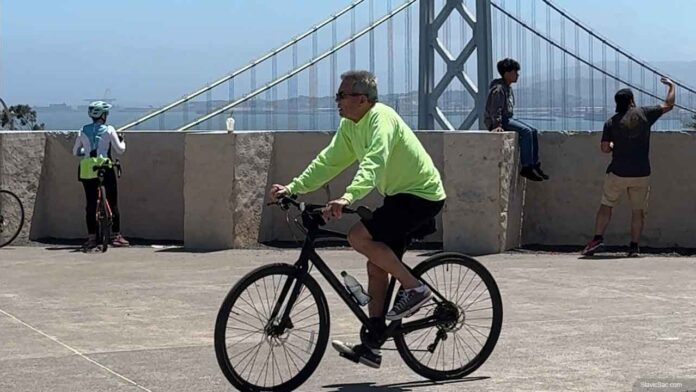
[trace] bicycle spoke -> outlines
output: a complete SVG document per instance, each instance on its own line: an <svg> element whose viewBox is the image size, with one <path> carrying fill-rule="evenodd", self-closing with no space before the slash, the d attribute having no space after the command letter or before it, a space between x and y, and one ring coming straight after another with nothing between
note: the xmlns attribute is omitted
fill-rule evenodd
<svg viewBox="0 0 696 392"><path fill-rule="evenodd" d="M270 353L270 349L269 352L265 359L263 367L260 369L258 377L255 383L256 384L258 385L259 380L260 381L262 373L264 373L264 370L267 370L268 364L268 360L270 357L271 351ZM265 373L264 382L264 386L266 385L267 373L267 371Z"/></svg>
<svg viewBox="0 0 696 392"><path fill-rule="evenodd" d="M250 330L244 328L232 327L228 325L227 328L227 330L238 330L253 333L261 332L263 331L262 329Z"/></svg>
<svg viewBox="0 0 696 392"><path fill-rule="evenodd" d="M302 295L305 286L303 285L297 298L299 299L302 298L301 300L296 300L296 301L290 311L291 314L294 309L295 307L302 303L308 298L312 297L310 292L303 299Z"/></svg>
<svg viewBox="0 0 696 392"><path fill-rule="evenodd" d="M444 291L447 292L447 287L448 289L447 282L447 277L448 275L445 268L440 268L442 272L442 282L444 287ZM439 267L443 267L442 265ZM451 280L451 277L450 278Z"/></svg>
<svg viewBox="0 0 696 392"><path fill-rule="evenodd" d="M250 354L253 350L254 348L258 348L257 349L253 357L255 361L255 359L262 346L264 342L264 338L262 337L260 342L257 345L253 346L249 349L242 352L242 353L248 351L250 352L242 358L234 367L236 367L244 361ZM228 357L230 360L235 357L235 356L231 357ZM247 362L247 367L250 363L252 362ZM246 370L246 365L245 367L242 371Z"/></svg>
<svg viewBox="0 0 696 392"><path fill-rule="evenodd" d="M251 324L243 319L241 319L241 314L232 311L229 313L228 320L228 325L234 325L234 322L239 322L243 324L248 327L252 328L254 330L263 330L262 326L254 325ZM247 313L249 315L253 317L254 317L253 321L259 320L254 316ZM227 327L229 328L227 329L231 328L233 327Z"/></svg>
<svg viewBox="0 0 696 392"><path fill-rule="evenodd" d="M302 348L292 344L288 344L288 345L287 349L289 353L293 355L298 359L304 362L305 362L304 358L301 356L295 351L290 348L291 347L295 348L300 351L303 351Z"/></svg>
<svg viewBox="0 0 696 392"><path fill-rule="evenodd" d="M441 347L441 352L442 364L443 370L446 370L447 369L446 362L446 352L447 346L446 342L442 342L438 345Z"/></svg>
<svg viewBox="0 0 696 392"><path fill-rule="evenodd" d="M288 341L285 342L285 343L292 347L293 347L301 351L306 351L304 350L300 347L293 344Z"/></svg>
<svg viewBox="0 0 696 392"><path fill-rule="evenodd" d="M234 344L238 345L243 343L245 341L251 337L256 334L256 332L252 332L242 336L245 336L242 340L234 342ZM237 339L241 338L241 335L240 337L237 337Z"/></svg>
<svg viewBox="0 0 696 392"><path fill-rule="evenodd" d="M316 323L307 325L300 328L296 327L291 330L294 331L301 331L305 333L310 333L314 331L307 331L306 329L313 326L321 324L318 322Z"/></svg>
<svg viewBox="0 0 696 392"><path fill-rule="evenodd" d="M453 287L452 281L454 273L449 273L450 278L449 285L449 293L450 295ZM450 272L449 271L449 264L446 264L446 271ZM449 298L449 294L448 296L445 298Z"/></svg>
<svg viewBox="0 0 696 392"><path fill-rule="evenodd" d="M263 313L266 317L267 319L270 318L271 314L271 311L266 310L266 308L264 305L263 299L262 299L259 288L258 287L258 283L254 282L254 287L256 290L258 298L259 303L260 302Z"/></svg>
<svg viewBox="0 0 696 392"><path fill-rule="evenodd" d="M254 348L256 348L260 346L264 343L264 338L262 337L260 342L253 346L243 351L232 356L228 356L228 357L230 360L234 358L247 352L251 352Z"/></svg>
<svg viewBox="0 0 696 392"><path fill-rule="evenodd" d="M482 328L491 329L488 327L484 326L480 326L472 324L465 323L464 326L468 327L474 331L478 333L485 338L489 337L488 336L488 335L481 332L478 328Z"/></svg>
<svg viewBox="0 0 696 392"><path fill-rule="evenodd" d="M465 329L480 346L484 346L483 345L471 332L471 329L464 325ZM486 336L484 335L484 337L488 337Z"/></svg>
<svg viewBox="0 0 696 392"><path fill-rule="evenodd" d="M268 309L272 311L273 304L269 302L271 301L270 300L268 296L267 285L265 284L266 280L266 277L264 277L263 280L264 283L263 288L266 300L267 306L268 304ZM269 313L269 316L271 316L271 313Z"/></svg>
<svg viewBox="0 0 696 392"><path fill-rule="evenodd" d="M299 324L300 323L303 321L308 319L318 314L319 313L315 313L313 314L312 314L299 320L295 321L295 322Z"/></svg>
<svg viewBox="0 0 696 392"><path fill-rule="evenodd" d="M277 360L276 360L274 348L272 348L271 353L272 351L273 367L274 372L273 375L273 385L276 385L275 380L275 371L277 364ZM278 370L278 375L280 379L281 383L285 382L284 381L281 374L280 369L279 367Z"/></svg>
<svg viewBox="0 0 696 392"><path fill-rule="evenodd" d="M467 317L466 319L467 321L472 320L491 320L494 318L490 317L479 317L473 318Z"/></svg>
<svg viewBox="0 0 696 392"><path fill-rule="evenodd" d="M462 349L462 351L465 355L467 359L467 362L470 362L471 360L467 352L466 351L466 347L470 347L469 348L474 354L475 356L476 352L462 339L464 338L459 337L457 333L454 333L455 340L455 344L461 341L465 344L461 345Z"/></svg>
<svg viewBox="0 0 696 392"><path fill-rule="evenodd" d="M274 286L274 293L273 300L272 304L274 304L274 306L279 298L278 297L281 291L281 284L283 281L282 277L278 279L278 286L275 285L275 275L271 275L273 280Z"/></svg>
<svg viewBox="0 0 696 392"><path fill-rule="evenodd" d="M418 337L413 340L412 343L416 342L414 341L419 341L424 336L428 336L426 335L430 332L430 328L429 328L425 330L424 330L422 334L418 335Z"/></svg>
<svg viewBox="0 0 696 392"><path fill-rule="evenodd" d="M430 363L432 360L434 355L428 351L426 351L426 352L431 354L429 359L426 365L427 366L429 367Z"/></svg>
<svg viewBox="0 0 696 392"><path fill-rule="evenodd" d="M420 337L416 340L420 342L417 347L418 348L420 348L422 343L427 341L427 337L430 336L431 332L433 332L433 328L432 327L425 330L426 333ZM412 342L415 344L416 341Z"/></svg>
<svg viewBox="0 0 696 392"><path fill-rule="evenodd" d="M424 353L419 360L420 361L422 361L423 356L424 358L429 352L431 355L432 358L432 353L431 353L427 350L427 346L425 350L419 350L419 349L421 346L422 342L426 342L428 341L427 337L431 335L429 334L427 334L423 339L421 343L421 344L418 345L418 350ZM429 330L429 332L432 332L432 330Z"/></svg>
<svg viewBox="0 0 696 392"><path fill-rule="evenodd" d="M467 268L465 272L464 276L459 279L457 289L455 293L453 294L458 298L459 296L459 290L461 286L463 280L465 280L470 270ZM459 264L460 273L459 271L460 277L461 275L461 270L462 266L460 265Z"/></svg>
<svg viewBox="0 0 696 392"><path fill-rule="evenodd" d="M310 303L307 307L304 308L300 311L291 315L292 317L296 317L301 314L308 309L312 308L315 304L314 303ZM315 313L316 314L319 312Z"/></svg>
<svg viewBox="0 0 696 392"><path fill-rule="evenodd" d="M313 343L312 340L309 339L305 337L295 334L292 333L292 330L289 334L289 337L295 337L304 341L311 344ZM312 331L308 333L311 335L317 333L314 331Z"/></svg>
<svg viewBox="0 0 696 392"><path fill-rule="evenodd" d="M245 290L243 294L246 293L251 303L245 300L241 294L238 298L246 303L246 304L252 308L257 315L257 319L260 321L261 325L265 325L267 321L267 319L265 319L264 315L259 312L258 308L254 305L253 304L254 300L251 294L250 290L248 291Z"/></svg>
<svg viewBox="0 0 696 392"><path fill-rule="evenodd" d="M474 274L469 280L466 286L462 292L462 293L458 295L455 299L454 303L459 303L459 301L468 291L473 281L476 276Z"/></svg>
<svg viewBox="0 0 696 392"><path fill-rule="evenodd" d="M453 357L452 362L455 363L455 358L459 358L459 350L456 338L456 333L453 333L453 339L452 339L454 343L453 344L454 348L453 349Z"/></svg>
<svg viewBox="0 0 696 392"><path fill-rule="evenodd" d="M230 317L229 320L236 321L240 322L240 323L252 328L257 328L257 326L252 325L247 322L246 322L242 320L237 319L233 317ZM258 330L263 330L259 328L258 328Z"/></svg>
<svg viewBox="0 0 696 392"><path fill-rule="evenodd" d="M482 295L483 295L489 292L486 290L482 290L473 300L470 304L470 305L473 304L478 303L482 301L486 300L486 298L482 299L480 299ZM475 292L473 290L469 297ZM482 280L479 284L479 285L484 282ZM485 289L485 286L484 287ZM468 300L468 297L467 298Z"/></svg>
<svg viewBox="0 0 696 392"><path fill-rule="evenodd" d="M476 312L476 311L489 310L493 311L493 307L489 307L477 309L465 309L467 313Z"/></svg>
<svg viewBox="0 0 696 392"><path fill-rule="evenodd" d="M292 374L292 370L290 368L290 363L292 362L299 373L299 368L292 357L288 355L285 345L283 345L283 349L284 355L286 359L286 363L288 367L288 374Z"/></svg>

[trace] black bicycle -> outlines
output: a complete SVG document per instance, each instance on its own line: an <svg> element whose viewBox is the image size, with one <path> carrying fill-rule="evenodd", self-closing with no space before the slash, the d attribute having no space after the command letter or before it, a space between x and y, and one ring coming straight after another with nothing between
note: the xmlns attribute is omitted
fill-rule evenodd
<svg viewBox="0 0 696 392"><path fill-rule="evenodd" d="M324 293L310 272L310 263L319 271L362 324L361 339L380 346L392 338L401 357L413 371L430 380L442 380L462 378L479 368L493 351L500 333L503 315L502 301L496 282L484 266L472 258L458 253L439 253L418 264L411 272L432 290L432 300L409 318L391 322L382 333L374 333L368 317L354 298L315 251L315 240L327 238L347 238L344 234L319 228L324 224L321 214L322 205L311 205L284 196L276 204L287 211L293 205L302 213L294 220L306 235L298 261L294 264L275 264L263 266L247 274L232 287L222 304L216 320L214 342L217 360L222 372L232 385L243 391L287 391L295 389L308 379L317 367L327 347L330 325L329 309ZM396 280L392 278L389 284L384 308L386 312L393 296ZM345 208L344 213L356 213L368 220L372 212L361 206L356 210Z"/></svg>
<svg viewBox="0 0 696 392"><path fill-rule="evenodd" d="M96 223L97 232L96 230L97 248L106 253L111 240L113 221L113 215L111 207L108 201L106 190L103 184L106 171L115 169L118 177L120 177L122 172L121 166L118 159L113 163L108 159L103 165L93 166L93 170L97 173L97 177L99 184L97 194Z"/></svg>
<svg viewBox="0 0 696 392"><path fill-rule="evenodd" d="M23 226L24 220L24 208L18 196L7 190L0 190L0 248L8 245L17 238Z"/></svg>

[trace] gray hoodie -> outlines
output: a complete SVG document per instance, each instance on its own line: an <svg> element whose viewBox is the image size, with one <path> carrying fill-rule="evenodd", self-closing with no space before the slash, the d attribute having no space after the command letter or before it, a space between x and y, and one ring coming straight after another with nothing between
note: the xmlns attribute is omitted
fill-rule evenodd
<svg viewBox="0 0 696 392"><path fill-rule="evenodd" d="M511 87L505 83L503 79L499 78L500 79L494 79L490 84L490 89L486 104L484 115L484 121L488 129L491 130L501 126L503 119L507 119L513 117L514 99L514 95Z"/></svg>

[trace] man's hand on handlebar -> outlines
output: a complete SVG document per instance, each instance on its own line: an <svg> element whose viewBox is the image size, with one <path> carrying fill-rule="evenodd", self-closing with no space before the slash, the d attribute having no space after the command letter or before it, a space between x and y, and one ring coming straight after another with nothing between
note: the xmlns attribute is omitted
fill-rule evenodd
<svg viewBox="0 0 696 392"><path fill-rule="evenodd" d="M271 198L271 200L275 201L283 197L284 196L290 196L288 191L286 187L282 185L278 184L273 184L270 190L269 194Z"/></svg>
<svg viewBox="0 0 696 392"><path fill-rule="evenodd" d="M328 222L334 218L337 219L341 219L343 212L343 208L350 204L346 199L340 198L335 200L328 202L326 206L322 211L323 219Z"/></svg>

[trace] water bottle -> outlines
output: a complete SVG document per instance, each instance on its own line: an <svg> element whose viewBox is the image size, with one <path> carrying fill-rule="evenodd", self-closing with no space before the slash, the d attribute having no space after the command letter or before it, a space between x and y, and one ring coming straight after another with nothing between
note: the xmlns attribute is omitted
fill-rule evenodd
<svg viewBox="0 0 696 392"><path fill-rule="evenodd" d="M229 116L226 120L226 130L229 131L234 131L235 120L234 119L232 116Z"/></svg>
<svg viewBox="0 0 696 392"><path fill-rule="evenodd" d="M346 271L342 271L341 275L344 279L344 284L359 305L364 306L370 302L371 298L365 291L362 286L353 276L349 275Z"/></svg>

